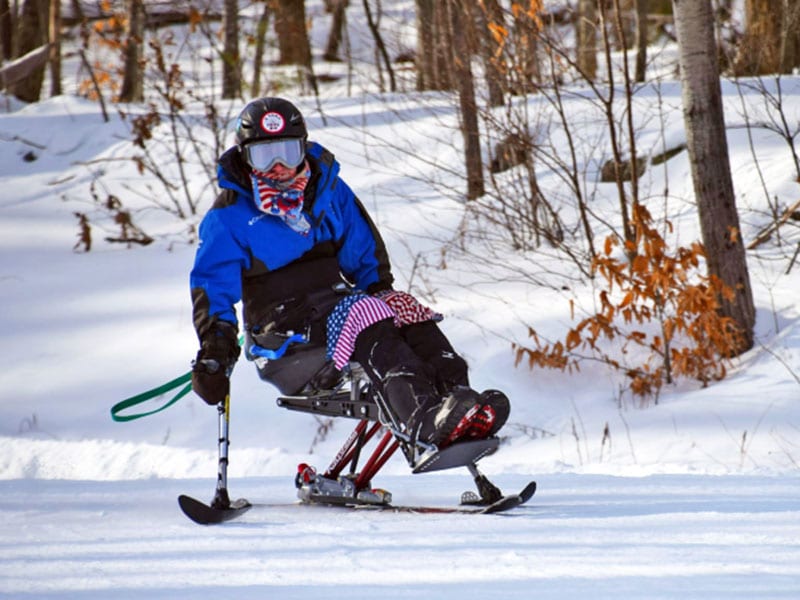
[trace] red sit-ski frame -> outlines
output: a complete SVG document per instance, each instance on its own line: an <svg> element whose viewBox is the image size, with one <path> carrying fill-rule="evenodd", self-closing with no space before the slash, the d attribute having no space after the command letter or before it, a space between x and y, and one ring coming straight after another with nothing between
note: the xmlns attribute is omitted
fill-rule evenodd
<svg viewBox="0 0 800 600"><path fill-rule="evenodd" d="M440 451L436 446L419 442L413 443L401 431L396 416L382 396L365 381L362 373L355 371L349 381L349 390L344 386L308 395L282 396L277 399L278 405L288 409L336 417L358 418L358 423L323 475L323 479L336 482L349 463L349 474L344 477L354 485L355 493L369 491L372 479L398 449L402 448L408 462L414 473L420 473L456 467L467 467L478 485L482 500L488 504L501 497L500 491L477 470L476 461L496 451L500 441L495 437L456 443ZM382 427L386 429L362 469L358 472L358 463L363 449ZM316 475L312 471L305 475L308 465L302 464L298 466L298 488ZM332 499L333 495L321 491L321 497Z"/></svg>
<svg viewBox="0 0 800 600"><path fill-rule="evenodd" d="M330 479L336 479L350 462L350 473L355 476L354 483L358 491L369 488L372 479L399 447L399 443L387 428L378 444L360 472L357 472L358 462L361 450L368 441L373 438L382 426L380 422L376 422L368 429L370 423L367 419L360 421L326 471L323 476Z"/></svg>

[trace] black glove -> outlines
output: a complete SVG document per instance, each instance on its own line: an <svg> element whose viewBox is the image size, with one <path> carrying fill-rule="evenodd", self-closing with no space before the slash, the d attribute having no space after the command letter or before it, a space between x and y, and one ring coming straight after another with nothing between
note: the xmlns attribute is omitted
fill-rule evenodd
<svg viewBox="0 0 800 600"><path fill-rule="evenodd" d="M201 347L193 364L192 373L192 388L208 405L215 405L223 402L230 392L230 384L229 377L240 353L235 325L221 321L216 323L202 339Z"/></svg>

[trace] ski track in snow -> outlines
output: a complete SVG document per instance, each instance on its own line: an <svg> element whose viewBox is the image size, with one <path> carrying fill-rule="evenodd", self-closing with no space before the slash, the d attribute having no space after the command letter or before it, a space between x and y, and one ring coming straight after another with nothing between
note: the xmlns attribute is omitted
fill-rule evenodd
<svg viewBox="0 0 800 600"><path fill-rule="evenodd" d="M800 598L800 479L793 477L678 475L635 478L565 474L540 477L538 494L525 506L503 515L411 514L298 506L290 477L243 478L232 483L232 497L245 496L257 505L237 521L210 527L194 525L181 514L175 498L183 492L207 501L213 493L208 480L75 481L34 479L0 481L0 509L5 516L0 531L0 598L372 598L580 598ZM383 478L379 483L393 491L396 504L448 505L472 485L468 476L431 475ZM520 475L502 475L495 480L508 493L527 483Z"/></svg>

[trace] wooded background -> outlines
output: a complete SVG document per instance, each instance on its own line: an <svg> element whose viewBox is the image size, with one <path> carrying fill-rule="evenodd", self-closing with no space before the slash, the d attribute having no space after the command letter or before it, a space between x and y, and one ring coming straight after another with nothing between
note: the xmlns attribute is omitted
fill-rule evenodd
<svg viewBox="0 0 800 600"><path fill-rule="evenodd" d="M611 39L613 51L623 48L636 52L635 81L645 80L648 42L662 35L674 37L674 9L670 0L579 0L575 2L549 3L546 11L541 0L415 0L419 36L412 56L390 56L379 27L381 0L323 0L327 11L333 15L326 48L312 48L307 33L306 0L263 0L246 2L262 7L254 47L245 59L255 67L256 84L264 67L264 38L270 23L278 44L281 64L297 64L311 69L312 52L322 53L325 60L341 60L341 48L348 11L366 11L378 54L385 63L390 88L393 88L392 61L411 59L415 67L417 90L451 90L462 82L457 57L476 56L492 67L485 72L493 103L502 103L502 91L533 91L544 75L540 38L549 27L570 25L575 35L565 42L564 53L574 59L583 76L595 80L604 27ZM224 98L255 97L261 90L242 81L242 39L239 26L242 1L232 0L209 2L122 0L73 0L58 2L51 0L0 0L0 85L21 100L34 103L42 96L45 68L51 69L49 95L61 94L61 50L63 34L74 35L74 27L79 24L85 47L99 42L86 33L92 25L103 21L120 42L123 84L117 98L124 101L141 100L146 31L181 22L222 22L220 62ZM743 23L735 19L732 0L717 0L711 3L720 72L733 76L791 73L800 63L800 0L745 0Z"/></svg>
<svg viewBox="0 0 800 600"><path fill-rule="evenodd" d="M709 275L719 282L718 302L707 307L735 323L740 336L726 341L721 353L735 355L751 347L755 314L728 161L719 78L775 76L792 73L800 64L800 0L745 0L743 13L735 13L733 0L582 0L544 5L543 0L414 0L416 40L412 49L386 44L385 0L323 0L331 25L324 48L312 48L305 0L284 0L195 2L0 0L0 85L7 93L28 104L63 93L62 51L67 45L80 60L82 78L77 93L104 103L151 103L152 113L133 120L136 146L145 147L152 126L166 114L176 119L183 107L175 91L183 86L178 68L166 59L164 48L176 40L159 38L159 32L178 23L206 36L215 55L197 58L212 63L221 99L248 99L276 92L269 73L278 66L294 65L301 76L300 94L319 97L319 80L314 68L317 60L348 63L349 16L358 10L374 44L375 89L379 92L446 92L457 104L464 145L465 201L487 197L500 204L510 197L493 175L515 167L522 173L508 223L527 228L513 239L523 249L547 243L565 254L586 277L592 277L601 253L575 159L567 161L537 140L531 115L516 112L515 99L540 94L548 97L558 112L560 94L572 84L591 90L608 127L608 160L602 179L617 184L621 226L616 230L631 266L636 264L643 227L647 226L637 182L646 165L636 148L633 101L637 86L647 82L650 44L677 43L680 57L676 78L681 80L688 150ZM561 170L579 216L578 223L565 225L560 207L538 189L537 170L543 165ZM487 157L482 154L481 126L500 139ZM187 210L174 198L175 213L181 218L195 214L197 202L187 193ZM162 178L159 166L139 158L143 170ZM779 132L794 151L794 124ZM406 86L410 69L414 89L400 89L399 70ZM786 213L775 207L774 223L786 222ZM149 101L153 94L167 103L161 109ZM216 115L214 100L205 99L209 115ZM148 70L159 75L159 83L149 84ZM95 56L97 47L103 47L104 62ZM214 166L205 165L212 181Z"/></svg>

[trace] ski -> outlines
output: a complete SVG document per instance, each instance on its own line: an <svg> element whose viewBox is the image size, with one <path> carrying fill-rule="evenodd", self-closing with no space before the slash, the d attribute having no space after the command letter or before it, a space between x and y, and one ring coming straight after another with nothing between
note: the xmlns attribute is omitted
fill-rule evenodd
<svg viewBox="0 0 800 600"><path fill-rule="evenodd" d="M484 508L481 512L484 514L489 514L506 511L522 505L526 503L532 498L536 491L537 485L535 481L531 481L517 494L508 495Z"/></svg>
<svg viewBox="0 0 800 600"><path fill-rule="evenodd" d="M231 502L229 507L225 508L218 508L204 503L196 499L186 495L180 495L178 499L179 506L185 515L197 524L206 525L216 524L236 518L248 511L252 506L247 500L241 499Z"/></svg>
<svg viewBox="0 0 800 600"><path fill-rule="evenodd" d="M216 524L236 518L251 508L251 504L246 499L239 499L231 502L227 488L227 478L229 435L230 396L226 396L224 400L217 405L218 415L218 474L215 495L210 505L186 495L180 495L178 501L180 508L187 517L196 523L204 525Z"/></svg>
<svg viewBox="0 0 800 600"><path fill-rule="evenodd" d="M519 493L507 495L486 506L479 506L469 507L465 506L451 507L443 507L421 506L360 504L342 505L330 505L333 506L365 510L374 509L391 512L427 514L495 514L511 510L528 502L536 492L536 481L531 481Z"/></svg>
<svg viewBox="0 0 800 600"><path fill-rule="evenodd" d="M232 502L229 508L216 508L186 495L179 496L179 505L185 515L196 523L204 525L218 524L239 517L253 507L264 508L316 507L325 508L383 512L426 514L495 514L508 511L527 503L536 493L536 482L531 481L518 493L504 496L495 502L486 506L467 506L441 507L418 505L400 505L352 502L352 503L324 501L324 499L298 502L290 504L252 504L243 498Z"/></svg>

